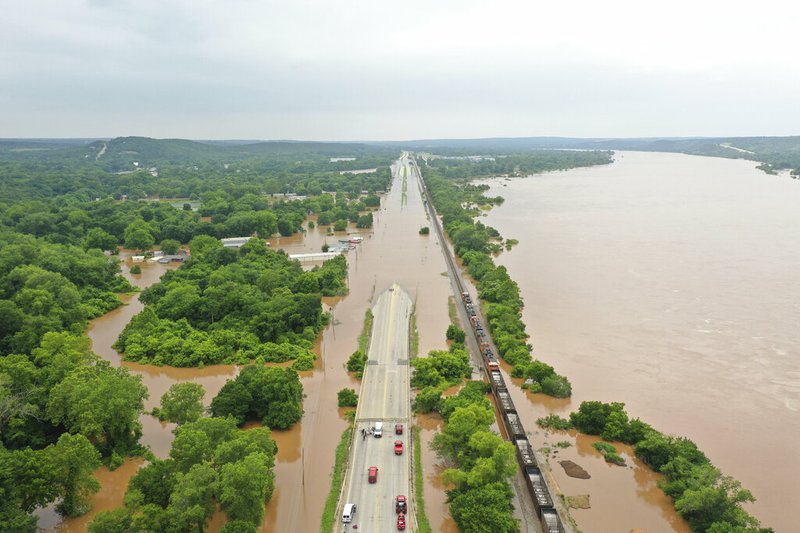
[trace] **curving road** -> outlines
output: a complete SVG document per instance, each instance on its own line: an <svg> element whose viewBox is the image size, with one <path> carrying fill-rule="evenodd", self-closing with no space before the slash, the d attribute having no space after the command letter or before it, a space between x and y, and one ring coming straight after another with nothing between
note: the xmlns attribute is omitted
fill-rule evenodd
<svg viewBox="0 0 800 533"><path fill-rule="evenodd" d="M410 465L409 446L411 442L409 432L409 330L412 300L397 284L380 295L372 310L374 317L372 335L356 413L356 430L342 496L337 512L337 531L356 531L366 533L396 531L395 497L400 494L410 498ZM358 507L352 523L346 525L341 522L342 507L347 503L353 503ZM383 422L383 438L376 438L371 435L362 436L361 429L371 429L378 422ZM369 466L378 466L377 483L369 484L367 474ZM394 452L394 443L397 439L403 442L403 454L398 456ZM403 424L403 435L395 435L394 428L397 423ZM412 531L412 521L409 516L407 531ZM409 511L413 514L414 503L410 502Z"/></svg>

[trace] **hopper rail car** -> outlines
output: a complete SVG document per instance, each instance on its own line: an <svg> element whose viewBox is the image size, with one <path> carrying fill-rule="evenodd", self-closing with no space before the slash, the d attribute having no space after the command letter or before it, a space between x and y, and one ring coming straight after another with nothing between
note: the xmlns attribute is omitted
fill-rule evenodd
<svg viewBox="0 0 800 533"><path fill-rule="evenodd" d="M482 363L502 416L502 422L511 441L515 446L517 460L520 466L531 499L544 533L565 533L563 522L554 504L553 495L537 462L527 434L510 395L495 355L497 353L487 328L483 326L477 304L465 287L452 254L446 243L443 229L434 209L431 198L418 167L415 163L411 169L416 171L432 223L442 246L443 252L460 294L460 300L470 324L474 338L479 348Z"/></svg>

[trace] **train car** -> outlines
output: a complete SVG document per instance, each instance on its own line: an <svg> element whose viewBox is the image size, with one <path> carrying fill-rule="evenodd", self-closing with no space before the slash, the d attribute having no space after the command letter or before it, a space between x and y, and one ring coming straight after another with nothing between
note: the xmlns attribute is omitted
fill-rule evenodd
<svg viewBox="0 0 800 533"><path fill-rule="evenodd" d="M515 442L518 459L523 470L529 467L537 467L538 465L534 455L532 446L527 438L516 438Z"/></svg>
<svg viewBox="0 0 800 533"><path fill-rule="evenodd" d="M507 422L507 427L512 438L516 438L527 437L523 426L518 416L515 412L504 412L504 415Z"/></svg>
<svg viewBox="0 0 800 533"><path fill-rule="evenodd" d="M553 509L543 509L541 513L541 521L542 531L545 533L566 533L558 513Z"/></svg>
<svg viewBox="0 0 800 533"><path fill-rule="evenodd" d="M469 292L465 291L461 293L462 301L466 302L471 299Z"/></svg>
<svg viewBox="0 0 800 533"><path fill-rule="evenodd" d="M505 384L502 375L499 371L491 371L490 376L491 384L494 391L500 390L501 389L505 389Z"/></svg>
<svg viewBox="0 0 800 533"><path fill-rule="evenodd" d="M528 467L525 469L526 479L529 489L533 496L533 502L537 512L540 517L544 509L554 509L553 501L541 471L538 467Z"/></svg>
<svg viewBox="0 0 800 533"><path fill-rule="evenodd" d="M499 388L496 392L497 398L502 410L507 413L516 413L516 410L512 400L509 394L505 388Z"/></svg>

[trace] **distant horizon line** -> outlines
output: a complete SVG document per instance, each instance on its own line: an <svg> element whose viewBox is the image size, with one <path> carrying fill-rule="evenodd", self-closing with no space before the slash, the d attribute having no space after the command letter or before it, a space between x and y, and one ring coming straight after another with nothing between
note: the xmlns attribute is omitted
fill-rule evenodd
<svg viewBox="0 0 800 533"><path fill-rule="evenodd" d="M134 135L59 137L0 137L0 142L17 141L29 141L33 142L52 141L106 141L123 138L140 138L156 140L184 140L194 142L273 143L333 143L337 144L358 143L408 143L454 141L526 140L542 140L546 139L555 140L607 141L616 140L632 141L637 140L666 140L741 139L772 139L800 137L800 133L794 135L724 135L646 136L575 136L553 135L513 136L470 137L446 137L391 140L393 139L354 139L350 140L298 139L283 138L265 139L241 138L214 138L164 137L153 137L145 135Z"/></svg>

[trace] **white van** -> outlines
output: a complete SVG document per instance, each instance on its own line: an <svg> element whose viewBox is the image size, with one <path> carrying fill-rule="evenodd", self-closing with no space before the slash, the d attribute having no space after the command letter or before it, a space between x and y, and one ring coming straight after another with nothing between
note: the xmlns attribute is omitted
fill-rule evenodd
<svg viewBox="0 0 800 533"><path fill-rule="evenodd" d="M347 503L344 507L342 518L342 523L351 523L353 516L356 512L356 505L351 503Z"/></svg>
<svg viewBox="0 0 800 533"><path fill-rule="evenodd" d="M373 430L373 436L377 438L383 437L382 436L382 429L383 423L381 422L376 422L374 427Z"/></svg>

